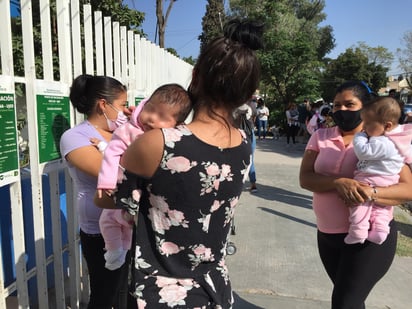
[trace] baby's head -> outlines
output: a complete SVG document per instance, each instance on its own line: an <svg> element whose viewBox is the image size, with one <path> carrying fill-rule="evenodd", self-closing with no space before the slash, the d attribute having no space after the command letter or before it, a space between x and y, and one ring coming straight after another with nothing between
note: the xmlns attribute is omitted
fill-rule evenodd
<svg viewBox="0 0 412 309"><path fill-rule="evenodd" d="M398 101L390 97L377 97L364 104L361 112L361 116L363 121L363 127L366 133L370 136L378 136L383 134L387 131L391 131L398 126L400 115L401 117L401 110Z"/></svg>
<svg viewBox="0 0 412 309"><path fill-rule="evenodd" d="M181 86L177 84L165 84L156 89L144 106L138 117L138 121L144 131L146 131L157 128L168 128L173 127L184 122L192 107L190 99L186 90Z"/></svg>

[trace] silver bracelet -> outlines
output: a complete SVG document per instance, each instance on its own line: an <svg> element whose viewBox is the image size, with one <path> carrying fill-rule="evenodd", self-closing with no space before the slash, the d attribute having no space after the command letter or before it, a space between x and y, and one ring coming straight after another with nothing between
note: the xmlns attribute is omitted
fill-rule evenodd
<svg viewBox="0 0 412 309"><path fill-rule="evenodd" d="M376 187L374 185L372 188L373 192L371 198L372 201L375 202L377 201L378 197L377 198L378 191Z"/></svg>

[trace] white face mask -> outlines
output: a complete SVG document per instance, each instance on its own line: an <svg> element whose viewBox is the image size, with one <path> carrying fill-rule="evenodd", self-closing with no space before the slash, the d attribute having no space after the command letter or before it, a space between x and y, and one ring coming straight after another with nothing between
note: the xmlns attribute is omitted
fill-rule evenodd
<svg viewBox="0 0 412 309"><path fill-rule="evenodd" d="M116 120L112 120L108 118L106 114L104 112L105 119L106 117L108 127L110 131L114 131L114 130L122 125L128 121L128 117L121 111L117 110L115 107L110 104L107 104L116 111L118 112Z"/></svg>

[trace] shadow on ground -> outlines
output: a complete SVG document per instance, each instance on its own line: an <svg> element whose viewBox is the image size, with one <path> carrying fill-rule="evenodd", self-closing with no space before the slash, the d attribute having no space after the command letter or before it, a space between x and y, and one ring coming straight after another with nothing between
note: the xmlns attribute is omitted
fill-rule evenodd
<svg viewBox="0 0 412 309"><path fill-rule="evenodd" d="M281 138L277 140L269 139L261 140L257 140L257 144L256 147L261 151L268 152L272 152L288 156L294 158L302 158L306 145L306 143L302 143L290 144L288 146L284 138Z"/></svg>
<svg viewBox="0 0 412 309"><path fill-rule="evenodd" d="M258 198L259 198L271 201L276 201L288 204L292 206L296 206L308 209L312 209L312 195L302 194L287 190L274 186L269 186L261 184L258 184L258 191L252 194ZM246 186L244 194L249 194Z"/></svg>
<svg viewBox="0 0 412 309"><path fill-rule="evenodd" d="M233 294L234 298L234 304L233 308L236 309L265 309L262 307L260 307L253 304L241 298L238 294L234 292Z"/></svg>
<svg viewBox="0 0 412 309"><path fill-rule="evenodd" d="M400 231L402 235L412 238L412 225L410 224L405 223L397 221L396 223L397 225L398 230Z"/></svg>

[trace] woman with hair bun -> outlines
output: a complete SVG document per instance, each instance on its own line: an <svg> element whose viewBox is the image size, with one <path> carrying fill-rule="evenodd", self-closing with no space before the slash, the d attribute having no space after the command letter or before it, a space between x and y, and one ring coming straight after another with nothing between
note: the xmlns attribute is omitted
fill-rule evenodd
<svg viewBox="0 0 412 309"><path fill-rule="evenodd" d="M258 86L260 69L255 50L261 47L262 26L246 21L233 20L224 29L224 35L212 41L203 49L193 70L193 77L188 91L193 103L194 116L191 124L165 129L154 129L144 134L129 146L122 159L122 165L126 170L127 179L123 184L131 181L142 183L142 194L136 227L134 281L130 291L137 299L137 308L231 308L233 301L232 290L225 262L226 248L234 211L242 191L244 179L247 177L251 154L251 147L246 137L234 124L232 112L250 98ZM133 202L132 195L121 199L129 204Z"/></svg>
<svg viewBox="0 0 412 309"><path fill-rule="evenodd" d="M92 139L109 142L112 136L112 131L118 126L128 120L124 113L128 113L126 106L127 99L125 86L115 79L104 76L80 75L73 81L70 91L70 99L73 106L78 112L84 114L87 120L68 130L61 136L60 149L62 156L67 162L70 175L77 190L77 208L80 230L80 241L83 255L86 261L90 280L90 295L88 309L106 309L117 308L121 309L125 308L121 303L125 301L127 294L123 294L124 300L120 298L121 286L117 283L123 283L123 276L127 277L127 266L111 271L105 268L104 250L105 244L99 228L99 219L102 209L96 207L93 200L97 184L97 179L103 156L97 147L92 143Z"/></svg>
<svg viewBox="0 0 412 309"><path fill-rule="evenodd" d="M364 82L356 81L347 81L337 88L333 102L332 117L336 125L335 127L317 129L312 135L307 144L300 168L300 184L303 188L313 192L313 208L316 216L318 249L320 257L325 269L333 284L331 303L331 309L365 309L365 300L375 285L388 271L395 255L397 239L396 221L390 220L390 231L385 241L379 244L367 240L363 243L350 244L344 243L350 229L349 216L349 209L362 203L372 202L384 206L398 205L412 199L412 175L409 166L404 164L399 173L399 183L384 187L376 187L353 179L358 160L353 145L355 135L363 130L365 124L360 112L374 96L370 89ZM375 223L371 219L370 226ZM365 166L365 162L358 163Z"/></svg>

